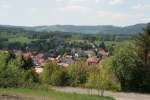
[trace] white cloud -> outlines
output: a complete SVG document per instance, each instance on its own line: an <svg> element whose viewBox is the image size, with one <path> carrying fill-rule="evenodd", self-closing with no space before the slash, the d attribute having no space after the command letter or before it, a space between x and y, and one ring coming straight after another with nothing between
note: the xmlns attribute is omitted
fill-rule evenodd
<svg viewBox="0 0 150 100"><path fill-rule="evenodd" d="M30 8L31 11L34 12L35 12L39 10L36 8Z"/></svg>
<svg viewBox="0 0 150 100"><path fill-rule="evenodd" d="M137 19L141 20L145 18L146 16L142 14L128 14L116 12L108 11L99 11L98 13L97 11L97 16L101 18L113 20L117 20L115 21L120 20L126 20L124 19L133 20Z"/></svg>
<svg viewBox="0 0 150 100"><path fill-rule="evenodd" d="M125 1L123 0L110 0L109 3L110 5L114 5L123 3Z"/></svg>
<svg viewBox="0 0 150 100"><path fill-rule="evenodd" d="M6 9L10 9L12 7L10 5L2 4L4 5L0 5L0 7Z"/></svg>
<svg viewBox="0 0 150 100"><path fill-rule="evenodd" d="M64 0L56 0L56 2L64 2Z"/></svg>
<svg viewBox="0 0 150 100"><path fill-rule="evenodd" d="M145 11L149 11L150 9L150 5L146 4L138 4L131 7L131 9L138 11L143 11L141 12Z"/></svg>
<svg viewBox="0 0 150 100"><path fill-rule="evenodd" d="M107 11L101 11L97 12L97 19L98 17L101 22L109 24L109 23L117 25L121 24L119 25L128 25L138 23L146 23L150 21L150 17L144 14L140 13L135 13L137 12L133 13L123 13L119 12Z"/></svg>
<svg viewBox="0 0 150 100"><path fill-rule="evenodd" d="M82 2L87 0L68 0L71 2Z"/></svg>
<svg viewBox="0 0 150 100"><path fill-rule="evenodd" d="M101 4L105 3L106 0L95 0L97 4L98 3L103 3Z"/></svg>
<svg viewBox="0 0 150 100"><path fill-rule="evenodd" d="M124 2L124 0L95 0L96 3L107 4L111 5L115 5L120 4Z"/></svg>
<svg viewBox="0 0 150 100"><path fill-rule="evenodd" d="M56 0L56 2L71 2L69 3L81 2L88 1L86 0Z"/></svg>
<svg viewBox="0 0 150 100"><path fill-rule="evenodd" d="M71 5L61 8L60 9L60 10L70 12L86 12L90 11L90 8L82 6L76 5Z"/></svg>
<svg viewBox="0 0 150 100"><path fill-rule="evenodd" d="M64 0L56 0L56 2L62 2Z"/></svg>

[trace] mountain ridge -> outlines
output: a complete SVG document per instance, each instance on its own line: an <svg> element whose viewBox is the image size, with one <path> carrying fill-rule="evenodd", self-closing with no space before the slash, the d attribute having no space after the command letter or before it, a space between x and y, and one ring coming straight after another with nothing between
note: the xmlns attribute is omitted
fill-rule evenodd
<svg viewBox="0 0 150 100"><path fill-rule="evenodd" d="M1 29L3 26L3 28L16 29L14 28L19 29L21 29L27 31L45 32L57 31L68 32L75 33L90 34L135 34L143 31L143 27L144 28L148 25L145 23L142 23L133 25L126 26L122 26L106 25L88 25L90 26L86 25L49 25L45 26L47 25L41 26L21 26L5 25L0 25Z"/></svg>

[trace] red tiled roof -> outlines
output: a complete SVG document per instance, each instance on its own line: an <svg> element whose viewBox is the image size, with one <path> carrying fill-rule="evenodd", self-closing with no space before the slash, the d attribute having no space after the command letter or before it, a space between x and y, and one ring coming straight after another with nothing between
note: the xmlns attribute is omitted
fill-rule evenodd
<svg viewBox="0 0 150 100"><path fill-rule="evenodd" d="M98 61L99 60L95 57L91 57L87 59L87 62L92 63L97 63Z"/></svg>
<svg viewBox="0 0 150 100"><path fill-rule="evenodd" d="M82 54L88 54L95 53L91 50L87 50L82 52L84 53Z"/></svg>
<svg viewBox="0 0 150 100"><path fill-rule="evenodd" d="M104 56L108 56L109 54L110 53L105 51L105 50L101 50L97 53L100 55Z"/></svg>
<svg viewBox="0 0 150 100"><path fill-rule="evenodd" d="M40 53L36 56L40 58L44 57L44 54Z"/></svg>

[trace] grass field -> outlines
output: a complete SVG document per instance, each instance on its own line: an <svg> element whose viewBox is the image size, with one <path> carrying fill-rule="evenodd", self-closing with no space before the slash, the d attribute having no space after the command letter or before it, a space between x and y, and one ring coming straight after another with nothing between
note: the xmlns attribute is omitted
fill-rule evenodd
<svg viewBox="0 0 150 100"><path fill-rule="evenodd" d="M27 37L20 36L19 38L19 36L17 37L9 38L9 41L7 41L11 43L14 42L27 43L30 43L32 40Z"/></svg>
<svg viewBox="0 0 150 100"><path fill-rule="evenodd" d="M75 94L75 93L73 94L69 93L57 92L53 90L43 90L35 89L37 90L29 89L24 89L20 88L16 89L11 88L7 89L0 89L0 100L116 100L110 97L105 97L91 96L87 95Z"/></svg>

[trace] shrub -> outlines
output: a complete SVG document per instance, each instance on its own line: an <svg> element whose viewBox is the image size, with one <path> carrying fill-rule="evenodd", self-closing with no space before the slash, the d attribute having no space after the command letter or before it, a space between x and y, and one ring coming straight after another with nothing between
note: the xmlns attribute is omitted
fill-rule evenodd
<svg viewBox="0 0 150 100"><path fill-rule="evenodd" d="M50 62L46 65L45 65L43 73L41 75L41 79L43 84L57 85L55 86L60 85L64 85L68 84L68 76L66 70L61 69L61 67L60 67L55 64L51 62Z"/></svg>
<svg viewBox="0 0 150 100"><path fill-rule="evenodd" d="M40 83L39 79L39 75L32 69L31 69L27 71L24 71L23 76L22 80L23 78L23 82L22 86L25 87L31 88L35 86L35 84L39 84Z"/></svg>
<svg viewBox="0 0 150 100"><path fill-rule="evenodd" d="M86 82L88 75L88 68L84 63L80 62L81 63L77 63L69 66L68 72L69 78L69 84L72 86L84 86L84 85Z"/></svg>
<svg viewBox="0 0 150 100"><path fill-rule="evenodd" d="M51 77L53 73L57 68L59 66L57 66L51 62L50 62L44 66L44 69L42 74L41 75L41 79L44 84L51 84Z"/></svg>
<svg viewBox="0 0 150 100"><path fill-rule="evenodd" d="M35 72L34 70L30 69L31 70L26 70L22 68L24 61L23 63L22 57L16 56L14 56L13 52L9 53L11 52L6 53L4 52L0 52L0 66L1 64L0 69L0 87L23 87L21 86L27 87L32 85L30 84L34 84L39 82L38 80L38 76Z"/></svg>

